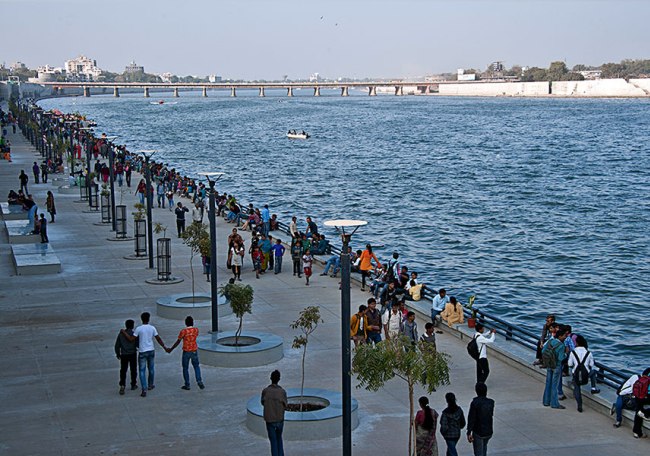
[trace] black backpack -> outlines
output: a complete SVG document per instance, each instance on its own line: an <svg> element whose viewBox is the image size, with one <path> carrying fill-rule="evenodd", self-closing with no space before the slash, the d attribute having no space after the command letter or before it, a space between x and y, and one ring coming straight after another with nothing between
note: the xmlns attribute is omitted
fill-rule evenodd
<svg viewBox="0 0 650 456"><path fill-rule="evenodd" d="M589 381L589 372L584 364L586 360L590 353L587 349L584 358L580 361L575 351L572 351L572 353L578 363L574 370L573 377L574 382L578 385L586 385Z"/></svg>
<svg viewBox="0 0 650 456"><path fill-rule="evenodd" d="M478 344L477 343L476 336L472 338L472 340L468 343L467 347L467 351L470 356L471 357L475 360L478 360L480 355L479 350Z"/></svg>

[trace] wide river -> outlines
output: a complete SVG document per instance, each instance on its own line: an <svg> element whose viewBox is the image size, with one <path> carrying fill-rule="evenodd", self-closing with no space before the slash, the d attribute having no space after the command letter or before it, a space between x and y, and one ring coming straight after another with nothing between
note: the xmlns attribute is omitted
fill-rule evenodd
<svg viewBox="0 0 650 456"><path fill-rule="evenodd" d="M41 106L85 114L99 123L96 132L116 136L131 149L158 149L156 158L193 176L200 171L222 171L228 174L218 185L218 191L234 192L242 200L268 205L287 224L294 213L304 226L304 216L311 215L321 225L326 219L357 218L370 222L352 240L355 250L367 242L386 245L376 252L382 261L394 251L433 288L444 287L464 303L470 294L477 294L476 306L538 332L549 311L587 337L596 359L618 368L639 370L650 365L650 213L650 101L611 99L539 99L364 96L355 91L346 99L325 90L319 99L302 89L293 99L269 90L265 99L240 90L237 98L228 98L224 92L209 92L209 98L183 92L178 100L165 95L166 101L178 103L155 105L140 95L42 100ZM287 129L303 129L313 136L307 141L286 139ZM323 230L337 244L335 233Z"/></svg>

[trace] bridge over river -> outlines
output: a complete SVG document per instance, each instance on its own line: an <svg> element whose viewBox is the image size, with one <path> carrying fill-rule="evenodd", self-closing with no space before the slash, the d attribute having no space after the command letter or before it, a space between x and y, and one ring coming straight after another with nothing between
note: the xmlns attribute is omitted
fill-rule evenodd
<svg viewBox="0 0 650 456"><path fill-rule="evenodd" d="M179 97L179 90L201 90L203 97L207 97L208 90L230 90L230 96L235 97L238 89L257 90L260 97L264 97L266 89L284 89L289 97L293 97L295 89L313 89L313 96L321 96L321 89L339 89L341 96L348 96L350 88L367 90L369 96L377 96L377 88L386 88L393 89L395 95L400 96L405 94L405 88L412 93L426 94L437 92L439 83L427 81L374 81L370 82L288 82L271 83L247 82L233 83L229 82L213 83L145 83L141 82L125 83L93 82L43 82L39 84L51 88L56 95L64 95L68 89L82 89L83 95L87 97L91 96L91 89L101 89L103 94L112 89L114 97L120 97L120 89L142 89L144 97L150 97L150 90L167 90L172 91L174 97Z"/></svg>

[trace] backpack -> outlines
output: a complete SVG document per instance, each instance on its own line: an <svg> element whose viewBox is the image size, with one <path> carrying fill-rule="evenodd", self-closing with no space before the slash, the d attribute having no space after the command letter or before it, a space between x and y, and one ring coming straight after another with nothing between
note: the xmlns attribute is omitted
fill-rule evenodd
<svg viewBox="0 0 650 456"><path fill-rule="evenodd" d="M541 366L545 368L549 368L554 369L557 367L557 355L555 351L557 344L554 348L552 341L557 339L549 339L545 345L543 346L542 351Z"/></svg>
<svg viewBox="0 0 650 456"><path fill-rule="evenodd" d="M573 378L574 382L578 385L586 385L589 381L589 372L584 364L586 360L590 353L587 349L584 358L580 361L575 351L571 352L575 358L578 363L574 370L573 374Z"/></svg>
<svg viewBox="0 0 650 456"><path fill-rule="evenodd" d="M470 356L471 357L475 360L478 360L480 355L479 349L477 341L477 337L475 337L468 343L467 347L467 351Z"/></svg>
<svg viewBox="0 0 650 456"><path fill-rule="evenodd" d="M650 377L646 376L642 376L634 383L632 393L634 397L638 400L646 399L648 396L648 390L650 386Z"/></svg>

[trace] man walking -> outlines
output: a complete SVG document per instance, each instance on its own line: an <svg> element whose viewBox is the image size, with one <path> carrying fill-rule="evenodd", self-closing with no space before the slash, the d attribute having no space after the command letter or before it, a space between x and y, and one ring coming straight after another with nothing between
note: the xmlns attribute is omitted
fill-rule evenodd
<svg viewBox="0 0 650 456"><path fill-rule="evenodd" d="M119 391L119 395L124 395L127 369L130 369L131 385L131 390L137 390L137 353L135 341L130 341L119 331L115 344L115 353L118 360L120 360ZM134 322L131 318L125 321L125 330L129 335L133 336Z"/></svg>
<svg viewBox="0 0 650 456"><path fill-rule="evenodd" d="M268 204L265 204L261 212L262 230L262 234L263 234L268 237L270 229L270 221L271 217Z"/></svg>
<svg viewBox="0 0 650 456"><path fill-rule="evenodd" d="M154 326L149 324L150 318L149 312L142 312L141 317L142 325L138 326L131 335L123 329L121 332L130 342L138 341L138 355L139 373L142 390L141 396L146 397L147 391L155 389L154 379L155 371L154 367L155 349L153 340L155 339L162 348L167 350L167 348L157 332ZM148 370L148 378L147 375L147 368Z"/></svg>
<svg viewBox="0 0 650 456"><path fill-rule="evenodd" d="M185 230L185 213L190 211L188 208L183 206L182 202L178 202L175 210L177 229L178 237L181 237Z"/></svg>
<svg viewBox="0 0 650 456"><path fill-rule="evenodd" d="M368 307L366 312L367 328L367 343L374 343L376 344L382 341L381 335L382 321L381 313L377 309L376 302L375 298L368 298L367 303Z"/></svg>
<svg viewBox="0 0 650 456"><path fill-rule="evenodd" d="M475 337L478 348L479 356L476 362L476 369L477 383L485 383L489 375L489 364L487 356L487 345L494 343L496 330L494 329L491 330L489 336L484 336L484 326L480 323L476 323L476 332Z"/></svg>
<svg viewBox="0 0 650 456"><path fill-rule="evenodd" d="M262 391L261 398L261 403L264 409L263 413L271 448L271 456L284 456L282 435L284 420L284 414L287 408L288 402L286 391L278 385L281 375L278 370L274 370L270 375L271 384Z"/></svg>
<svg viewBox="0 0 650 456"><path fill-rule="evenodd" d="M186 327L180 331L178 338L174 344L166 350L169 354L178 346L181 341L183 342L182 369L184 384L181 389L190 391L189 372L190 361L194 369L196 382L200 389L204 389L205 387L202 381L200 366L198 355L198 347L196 341L199 334L199 330L193 326L194 322L193 317L187 316L185 320Z"/></svg>
<svg viewBox="0 0 650 456"><path fill-rule="evenodd" d="M475 386L476 397L472 400L468 414L467 433L467 440L472 443L474 456L486 456L488 443L493 434L493 428L494 400L487 398L487 386L483 383L479 382Z"/></svg>

